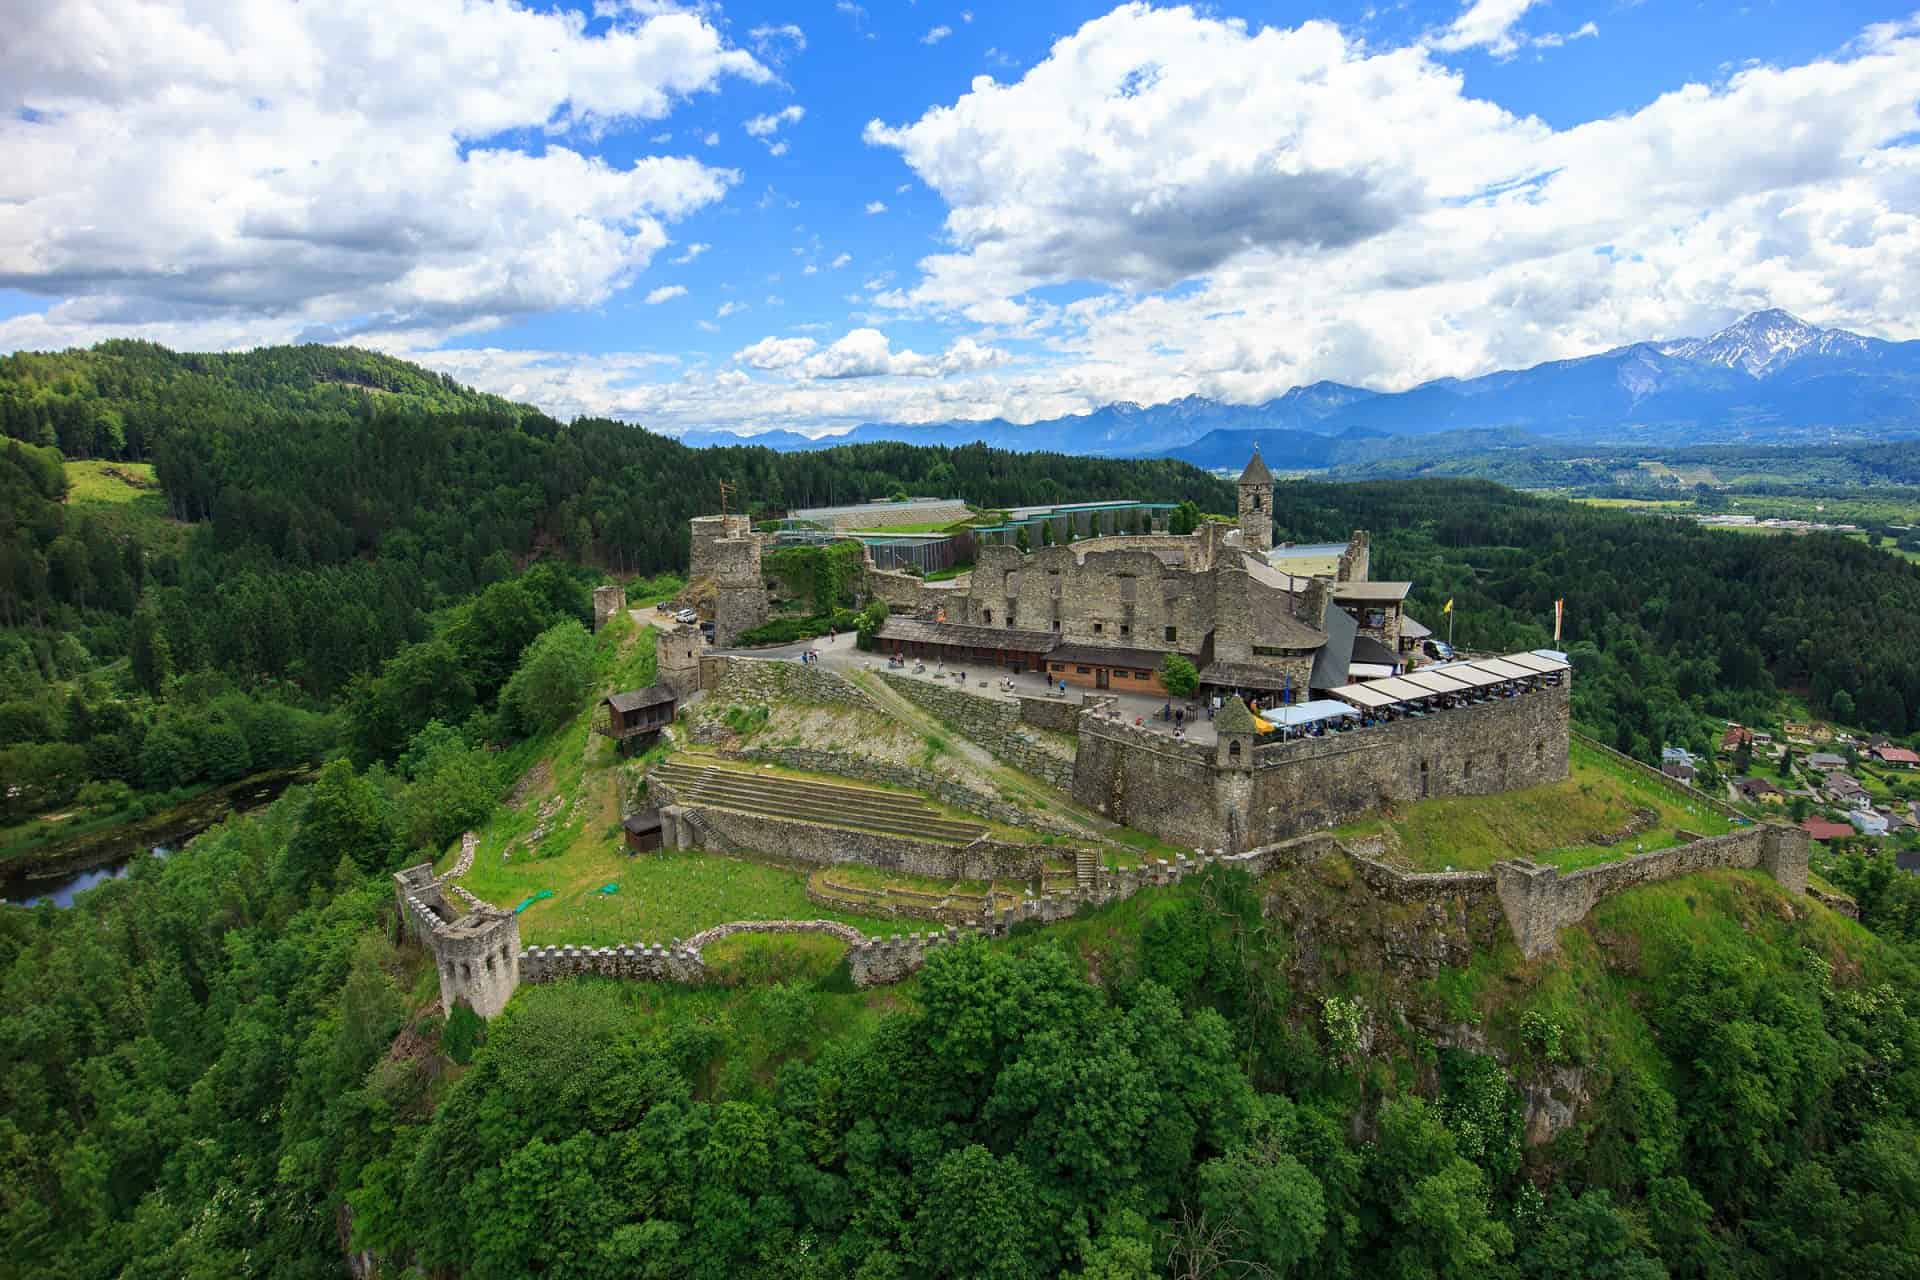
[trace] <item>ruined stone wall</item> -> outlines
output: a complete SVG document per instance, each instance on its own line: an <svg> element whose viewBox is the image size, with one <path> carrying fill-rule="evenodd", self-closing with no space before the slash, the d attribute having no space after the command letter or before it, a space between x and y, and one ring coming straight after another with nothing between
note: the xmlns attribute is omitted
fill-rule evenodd
<svg viewBox="0 0 1920 1280"><path fill-rule="evenodd" d="M625 589L621 584L597 586L593 594L594 616L593 630L597 632L627 608Z"/></svg>
<svg viewBox="0 0 1920 1280"><path fill-rule="evenodd" d="M921 578L903 572L880 570L873 567L870 556L866 562L865 579L865 591L871 597L885 601L891 613L909 616L915 615L930 604L925 584Z"/></svg>
<svg viewBox="0 0 1920 1280"><path fill-rule="evenodd" d="M442 888L449 886L451 876L434 879L431 863L422 863L393 875L403 922L416 941L434 953L443 1008L450 1011L463 1000L481 1016L490 1019L502 1009L519 983L518 964L521 952L517 916L491 907L455 884L449 887L463 902L459 909L447 900ZM471 866L471 832L462 843L465 866Z"/></svg>
<svg viewBox="0 0 1920 1280"><path fill-rule="evenodd" d="M763 625L769 620L770 610L768 593L763 586L739 586L723 584L716 589L714 600L714 644L724 647L738 643L744 634Z"/></svg>
<svg viewBox="0 0 1920 1280"><path fill-rule="evenodd" d="M866 693L837 673L813 664L803 664L791 659L752 658L735 655L707 655L700 660L701 682L715 703L768 704L781 700L879 710Z"/></svg>
<svg viewBox="0 0 1920 1280"><path fill-rule="evenodd" d="M1516 940L1529 959L1554 952L1559 929L1582 920L1598 901L1635 886L1715 869L1762 869L1794 894L1808 891L1809 838L1804 830L1776 823L1744 828L1731 833L1568 873L1519 860L1496 863L1494 869L1498 895Z"/></svg>
<svg viewBox="0 0 1920 1280"><path fill-rule="evenodd" d="M690 521L691 537L689 581L707 577L738 579L759 574L759 548L749 516L736 514L727 516L712 515L697 517Z"/></svg>
<svg viewBox="0 0 1920 1280"><path fill-rule="evenodd" d="M964 845L940 843L705 805L679 798L669 785L652 782L656 795L673 807L698 846L714 852L754 852L816 865L855 863L921 876L954 880L1029 879L1038 875L1047 854L1063 852L1058 847L1007 843L983 837Z"/></svg>
<svg viewBox="0 0 1920 1280"><path fill-rule="evenodd" d="M1095 543L1040 548L1024 555L1012 547L982 547L963 604L966 617L949 617L949 621L1036 631L1055 631L1065 642L1148 648L1173 647L1197 653L1213 621L1212 578L1166 563L1145 544L1181 543L1183 555L1200 550L1192 538L1103 539ZM1174 640L1165 639L1168 626L1174 627Z"/></svg>
<svg viewBox="0 0 1920 1280"><path fill-rule="evenodd" d="M682 703L702 687L701 666L705 645L704 638L698 628L692 625L677 626L656 632L656 679L673 690Z"/></svg>
<svg viewBox="0 0 1920 1280"><path fill-rule="evenodd" d="M955 731L1007 763L1064 792L1073 790L1075 767L1073 758L1054 749L1021 723L1024 704L1003 698L978 696L923 679L882 671L878 676L908 700L954 727Z"/></svg>
<svg viewBox="0 0 1920 1280"><path fill-rule="evenodd" d="M720 750L715 753L723 759L768 763L805 772L823 773L909 789L986 820L1040 832L1065 835L1079 835L1079 828L1039 812L1020 808L933 771L826 748L756 747L734 750Z"/></svg>
<svg viewBox="0 0 1920 1280"><path fill-rule="evenodd" d="M1069 734L1077 733L1083 705L1069 700L1065 695L1039 695L1017 694L1020 722L1054 732Z"/></svg>

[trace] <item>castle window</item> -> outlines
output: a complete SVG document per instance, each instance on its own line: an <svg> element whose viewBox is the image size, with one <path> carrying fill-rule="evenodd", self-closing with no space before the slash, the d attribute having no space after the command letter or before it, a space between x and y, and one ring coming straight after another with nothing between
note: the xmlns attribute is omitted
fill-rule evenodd
<svg viewBox="0 0 1920 1280"><path fill-rule="evenodd" d="M494 971L494 957L490 954L485 957L485 971L490 974Z"/></svg>
<svg viewBox="0 0 1920 1280"><path fill-rule="evenodd" d="M1094 634L1103 634L1103 623L1095 621L1092 625L1092 630Z"/></svg>
<svg viewBox="0 0 1920 1280"><path fill-rule="evenodd" d="M1178 628L1170 625L1164 628L1164 638L1166 642L1172 643L1177 641Z"/></svg>
<svg viewBox="0 0 1920 1280"><path fill-rule="evenodd" d="M460 963L461 978L469 980L473 977L470 963L464 961Z"/></svg>
<svg viewBox="0 0 1920 1280"><path fill-rule="evenodd" d="M1419 794L1424 798L1430 794L1429 769L1429 762L1423 759L1419 764Z"/></svg>
<svg viewBox="0 0 1920 1280"><path fill-rule="evenodd" d="M1263 509L1262 504L1263 500L1262 495L1255 491L1252 496L1252 507L1255 512L1259 512Z"/></svg>
<svg viewBox="0 0 1920 1280"><path fill-rule="evenodd" d="M1121 623L1119 627L1119 634L1123 637L1129 636L1131 631L1130 625L1126 623Z"/></svg>
<svg viewBox="0 0 1920 1280"><path fill-rule="evenodd" d="M989 609L983 609L982 614L982 619L985 624L992 624L992 611Z"/></svg>
<svg viewBox="0 0 1920 1280"><path fill-rule="evenodd" d="M1010 599L1007 603L1005 618L1006 620L1006 625L1010 628L1015 626L1016 611L1015 602Z"/></svg>
<svg viewBox="0 0 1920 1280"><path fill-rule="evenodd" d="M1468 779L1472 779L1474 772L1474 760L1469 756L1464 762L1463 772L1463 776Z"/></svg>
<svg viewBox="0 0 1920 1280"><path fill-rule="evenodd" d="M1242 750L1242 745L1240 741L1236 739L1229 742L1229 758L1236 762L1241 758Z"/></svg>
<svg viewBox="0 0 1920 1280"><path fill-rule="evenodd" d="M1057 617L1052 620L1052 630L1058 633L1061 629L1061 620Z"/></svg>
<svg viewBox="0 0 1920 1280"><path fill-rule="evenodd" d="M1536 764L1540 763L1543 758L1543 749L1544 743L1537 741L1534 745L1534 755Z"/></svg>

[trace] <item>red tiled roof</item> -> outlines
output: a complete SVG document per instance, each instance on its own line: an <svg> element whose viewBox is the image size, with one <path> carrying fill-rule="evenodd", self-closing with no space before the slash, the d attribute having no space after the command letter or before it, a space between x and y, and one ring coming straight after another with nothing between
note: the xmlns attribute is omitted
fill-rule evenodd
<svg viewBox="0 0 1920 1280"><path fill-rule="evenodd" d="M1881 747L1874 749L1873 754L1879 759L1887 763L1920 764L1920 754L1910 749L1897 747Z"/></svg>
<svg viewBox="0 0 1920 1280"><path fill-rule="evenodd" d="M1723 750L1732 750L1743 742L1752 743L1752 730L1739 726L1730 726L1722 737L1721 746Z"/></svg>
<svg viewBox="0 0 1920 1280"><path fill-rule="evenodd" d="M1857 834L1854 828L1848 824L1831 822L1820 818L1809 817L1800 824L1813 840L1826 841L1847 838Z"/></svg>

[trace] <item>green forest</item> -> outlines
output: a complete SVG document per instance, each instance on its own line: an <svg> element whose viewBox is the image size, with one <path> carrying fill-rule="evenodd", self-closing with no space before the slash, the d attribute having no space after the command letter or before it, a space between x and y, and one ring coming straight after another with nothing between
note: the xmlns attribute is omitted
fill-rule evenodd
<svg viewBox="0 0 1920 1280"><path fill-rule="evenodd" d="M1920 1275L1920 983L1920 892L1878 860L1846 858L1823 870L1859 898L1864 929L1742 874L1682 880L1615 898L1564 960L1522 969L1508 948L1404 990L1377 986L1379 966L1268 917L1259 885L1224 870L1055 931L945 949L905 986L854 992L843 962L757 971L752 982L695 991L586 980L523 992L497 1021L440 1017L431 960L397 941L390 872L438 849L495 805L512 747L576 705L598 655L585 626L594 581L684 569L688 517L713 508L723 479L756 516L833 493L955 493L983 506L1123 496L1231 510L1232 487L1184 465L880 445L785 456L750 447L697 452L626 423L553 420L375 355L322 347L194 357L120 343L0 362L0 760L10 823L69 804L112 806L293 763L321 765L315 781L62 909L0 909L0 1275L47 1277L337 1277L353 1255L388 1276L525 1277L1496 1277L1892 1277ZM1275 511L1284 536L1316 542L1371 528L1374 577L1415 580L1414 614L1438 628L1450 597L1461 642L1495 649L1547 643L1553 599L1567 598L1579 722L1645 759L1665 741L1700 742L1715 714L1758 718L1788 695L1903 737L1920 730L1920 665L1898 639L1920 603L1920 569L1841 537L1742 538L1519 494L1482 481L1281 485ZM74 492L65 461L152 464L159 492L113 511ZM1531 1100L1514 1081L1573 1081L1580 1119L1549 1143L1526 1142Z"/></svg>

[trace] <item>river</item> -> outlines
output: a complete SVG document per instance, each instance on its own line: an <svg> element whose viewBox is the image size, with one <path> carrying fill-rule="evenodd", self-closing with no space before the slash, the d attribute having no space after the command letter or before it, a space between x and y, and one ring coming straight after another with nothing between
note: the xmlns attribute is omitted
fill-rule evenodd
<svg viewBox="0 0 1920 1280"><path fill-rule="evenodd" d="M47 901L60 908L72 907L76 895L107 881L124 877L138 858L124 858L115 862L48 878L21 881L17 884L8 883L5 887L10 891L27 893L32 895L16 899L10 896L5 900L10 904L31 907ZM140 857L166 858L174 851L169 845L156 845Z"/></svg>
<svg viewBox="0 0 1920 1280"><path fill-rule="evenodd" d="M147 856L166 857L203 831L235 813L247 813L263 807L294 783L311 780L312 774L299 770L278 770L257 775L202 794L176 809L85 836L67 844L0 862L0 902L30 905L46 900L61 908L72 906L74 896L100 883L125 876L134 861Z"/></svg>

